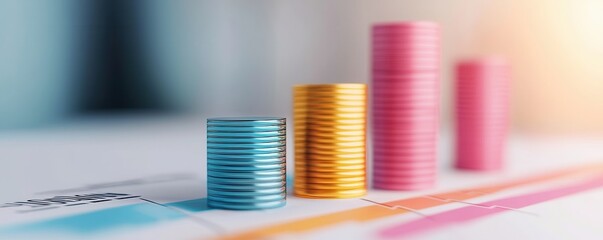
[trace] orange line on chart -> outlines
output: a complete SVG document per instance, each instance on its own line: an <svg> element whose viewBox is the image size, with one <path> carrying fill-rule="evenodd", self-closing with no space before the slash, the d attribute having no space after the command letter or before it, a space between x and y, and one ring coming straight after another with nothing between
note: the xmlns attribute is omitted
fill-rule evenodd
<svg viewBox="0 0 603 240"><path fill-rule="evenodd" d="M274 235L292 233L299 233L316 229L323 228L345 222L351 221L364 222L396 215L410 213L410 211L401 208L393 209L384 208L383 206L376 205L356 208L333 213L316 216L263 227L230 235L220 237L217 239L260 239ZM387 202L383 205L394 206L399 205L410 209L419 210L449 204L452 202L437 200L437 198L457 200L465 200L487 195L511 188L520 186L553 180L578 175L586 175L603 171L603 164L591 165L557 171L551 173L528 177L504 183L468 189L459 190L438 194L431 194L432 198L428 198L421 196Z"/></svg>

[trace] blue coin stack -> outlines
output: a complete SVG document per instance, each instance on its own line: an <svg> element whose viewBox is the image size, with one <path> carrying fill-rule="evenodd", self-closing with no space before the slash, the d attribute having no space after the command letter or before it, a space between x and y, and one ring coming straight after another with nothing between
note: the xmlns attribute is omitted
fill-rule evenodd
<svg viewBox="0 0 603 240"><path fill-rule="evenodd" d="M215 208L238 210L254 210L281 207L286 204L286 118L260 117L250 117L248 118L211 118L207 120L207 174L208 206Z"/></svg>

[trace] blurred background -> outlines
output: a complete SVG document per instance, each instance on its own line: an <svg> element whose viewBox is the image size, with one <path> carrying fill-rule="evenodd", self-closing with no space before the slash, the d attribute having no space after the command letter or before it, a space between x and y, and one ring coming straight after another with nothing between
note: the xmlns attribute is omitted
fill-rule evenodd
<svg viewBox="0 0 603 240"><path fill-rule="evenodd" d="M452 71L456 61L463 58L487 55L501 55L508 59L512 67L512 130L515 134L603 136L603 0L468 0L460 1L438 0L155 0L0 0L0 130L1 174L0 188L24 194L50 187L46 181L29 179L23 172L36 168L41 179L53 179L61 183L52 186L73 186L71 181L92 182L101 179L122 179L136 175L203 169L204 149L204 117L262 115L291 116L291 86L304 83L369 82L369 29L374 22L409 20L428 20L440 23L443 31L442 86L442 127L446 133L452 124ZM602 144L562 143L553 148L561 149L579 146L595 151ZM545 154L551 145L534 146L535 142L527 141L528 150ZM564 154L551 154L546 157L562 156L573 159L583 150L572 150ZM161 123L158 119L188 119ZM18 187L10 186L12 182L24 182ZM93 167L94 171L75 171L82 169Z"/></svg>
<svg viewBox="0 0 603 240"><path fill-rule="evenodd" d="M603 30L603 2L596 0L525 1L479 0L454 1L436 0L415 1L409 0L251 0L180 0L172 1L150 0L57 0L50 2L30 0L1 0L0 5L0 129L38 128L76 119L82 116L149 113L161 115L290 115L291 86L300 83L365 82L369 81L369 27L376 22L402 20L433 20L442 24L443 34L442 85L445 127L449 126L451 99L451 71L456 60L460 58L495 54L507 57L513 66L512 122L514 130L545 133L603 133Z"/></svg>

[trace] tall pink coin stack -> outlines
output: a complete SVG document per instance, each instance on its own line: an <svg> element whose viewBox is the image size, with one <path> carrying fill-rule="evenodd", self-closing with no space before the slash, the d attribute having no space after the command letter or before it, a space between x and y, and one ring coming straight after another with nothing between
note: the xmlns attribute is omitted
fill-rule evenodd
<svg viewBox="0 0 603 240"><path fill-rule="evenodd" d="M504 152L507 129L509 69L508 65L503 59L495 58L485 58L487 59L469 60L458 63L456 70L456 167L461 169L484 170L497 170L503 167Z"/></svg>
<svg viewBox="0 0 603 240"><path fill-rule="evenodd" d="M378 189L399 190L414 190L428 188L434 186L436 179L437 142L439 123L439 104L440 32L439 27L436 23L424 22L401 22L374 25L372 29L372 96L373 172L373 186Z"/></svg>

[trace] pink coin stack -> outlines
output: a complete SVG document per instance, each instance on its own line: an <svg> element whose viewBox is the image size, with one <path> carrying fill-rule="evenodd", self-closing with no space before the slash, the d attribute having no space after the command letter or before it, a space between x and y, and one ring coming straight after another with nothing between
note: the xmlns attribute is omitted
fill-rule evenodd
<svg viewBox="0 0 603 240"><path fill-rule="evenodd" d="M439 123L439 97L440 45L440 30L438 24L427 22L399 22L373 25L372 32L372 124L373 148L373 186L378 189L399 190L413 190L429 188L434 186L436 179L437 142Z"/></svg>
<svg viewBox="0 0 603 240"><path fill-rule="evenodd" d="M482 170L497 170L502 168L503 164L507 128L509 69L508 65L503 59L497 58L482 59L461 61L456 67L456 167L461 169Z"/></svg>

